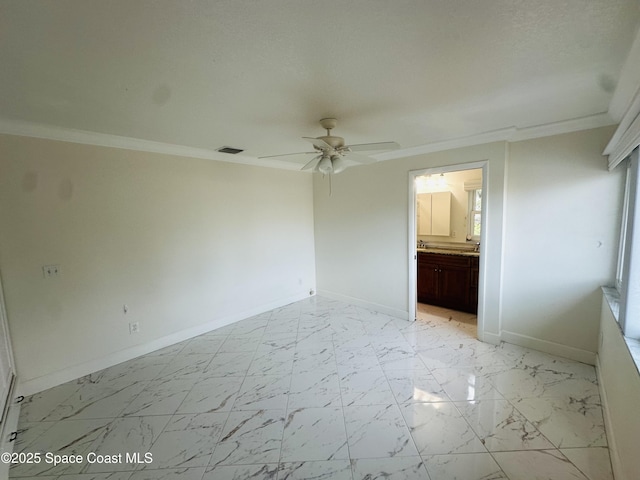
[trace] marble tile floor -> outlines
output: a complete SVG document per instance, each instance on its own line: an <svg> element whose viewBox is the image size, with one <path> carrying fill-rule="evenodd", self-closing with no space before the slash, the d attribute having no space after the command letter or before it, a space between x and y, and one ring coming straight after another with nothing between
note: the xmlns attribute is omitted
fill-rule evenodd
<svg viewBox="0 0 640 480"><path fill-rule="evenodd" d="M15 451L81 455L82 462L54 465L48 462L14 465L9 472L12 479L117 480L336 479L518 480L613 479L594 367L511 345L493 346L476 341L473 316L421 305L417 322L409 322L329 299L312 297L194 338L29 397L23 402ZM116 463L99 462L89 454L110 456ZM139 452L141 461L124 455Z"/></svg>

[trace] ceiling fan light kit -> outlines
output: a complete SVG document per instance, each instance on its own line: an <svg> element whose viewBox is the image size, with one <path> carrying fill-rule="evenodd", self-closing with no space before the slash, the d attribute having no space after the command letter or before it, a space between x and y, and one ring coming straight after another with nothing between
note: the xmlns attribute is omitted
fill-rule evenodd
<svg viewBox="0 0 640 480"><path fill-rule="evenodd" d="M314 168L314 172L316 170L324 174L328 174L332 173L333 169L332 165L331 160L328 156L324 155L323 155L320 160L317 164L315 170Z"/></svg>
<svg viewBox="0 0 640 480"><path fill-rule="evenodd" d="M344 160L338 155L336 155L331 158L332 162L333 172L335 174L342 172L348 166Z"/></svg>
<svg viewBox="0 0 640 480"><path fill-rule="evenodd" d="M318 137L302 137L314 146L314 152L307 152L259 157L260 158L271 158L291 156L310 155L316 155L313 159L304 165L300 170L312 170L326 175L339 173L350 166L350 162L357 164L368 164L377 162L374 158L355 152L360 151L364 152L371 151L396 149L400 146L395 142L385 142L351 145L345 145L344 138L337 136L331 135L331 130L335 128L338 121L334 118L322 118L319 123L326 131L326 135Z"/></svg>

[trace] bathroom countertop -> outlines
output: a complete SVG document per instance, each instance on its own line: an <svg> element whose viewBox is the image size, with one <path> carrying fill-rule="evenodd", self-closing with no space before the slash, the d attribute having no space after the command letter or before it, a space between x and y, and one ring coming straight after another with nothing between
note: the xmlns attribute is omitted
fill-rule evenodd
<svg viewBox="0 0 640 480"><path fill-rule="evenodd" d="M417 252L429 253L433 253L449 255L479 257L480 253L472 250L458 249L443 248L431 247L426 248L417 248Z"/></svg>

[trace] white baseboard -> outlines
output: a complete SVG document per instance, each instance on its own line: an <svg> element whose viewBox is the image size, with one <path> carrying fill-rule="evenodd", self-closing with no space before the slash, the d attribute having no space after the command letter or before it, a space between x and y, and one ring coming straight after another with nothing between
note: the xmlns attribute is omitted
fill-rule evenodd
<svg viewBox="0 0 640 480"><path fill-rule="evenodd" d="M337 300L388 315L405 320L409 320L409 312L392 308L387 306L344 295L324 290L318 290L318 295L332 299Z"/></svg>
<svg viewBox="0 0 640 480"><path fill-rule="evenodd" d="M309 298L308 292L272 302L258 307L224 316L203 324L183 330L174 333L141 345L136 346L115 352L107 356L79 364L33 379L20 383L17 388L17 395L28 396L101 370L152 352L159 349L172 345L247 318L302 300Z"/></svg>
<svg viewBox="0 0 640 480"><path fill-rule="evenodd" d="M478 332L478 337L480 341L491 344L495 345L499 345L501 343L502 339L501 335L485 332Z"/></svg>
<svg viewBox="0 0 640 480"><path fill-rule="evenodd" d="M537 338L508 331L502 330L500 337L505 342L533 349L554 355L574 360L591 365L595 365L596 361L596 353Z"/></svg>
<svg viewBox="0 0 640 480"><path fill-rule="evenodd" d="M613 472L615 480L624 480L621 463L618 453L616 442L616 437L613 431L613 423L611 419L608 401L606 391L604 387L604 380L601 375L600 357L596 353L596 372L601 400L606 434L609 449L609 453Z"/></svg>

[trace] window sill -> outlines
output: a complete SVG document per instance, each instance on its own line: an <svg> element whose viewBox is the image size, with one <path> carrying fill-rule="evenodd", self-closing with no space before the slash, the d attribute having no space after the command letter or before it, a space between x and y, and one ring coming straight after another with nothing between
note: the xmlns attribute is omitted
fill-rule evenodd
<svg viewBox="0 0 640 480"><path fill-rule="evenodd" d="M625 336L625 340L631 354L632 358L633 358L640 373L640 340L631 339L626 337Z"/></svg>
<svg viewBox="0 0 640 480"><path fill-rule="evenodd" d="M602 287L604 296L607 301L613 315L617 322L619 319L620 296L617 290L613 287ZM640 340L629 338L623 335L621 331L626 344L638 372L640 375Z"/></svg>

